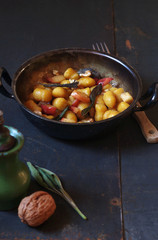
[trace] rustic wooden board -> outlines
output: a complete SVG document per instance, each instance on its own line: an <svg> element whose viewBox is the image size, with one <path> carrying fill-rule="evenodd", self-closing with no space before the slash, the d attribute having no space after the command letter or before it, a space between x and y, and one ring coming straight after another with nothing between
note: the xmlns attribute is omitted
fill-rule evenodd
<svg viewBox="0 0 158 240"><path fill-rule="evenodd" d="M158 144L148 144L142 135L139 127L134 119L131 116L119 130L120 147L121 151L122 173L123 201L123 207L125 227L126 239L129 240L138 239L143 240L154 239L158 239L158 220L157 213L158 209L157 204L157 183L158 169L157 164L158 148ZM157 45L158 39L158 27L157 29L158 17L157 12L158 2L153 0L149 1L137 1L114 1L116 34L116 40L117 54L120 56L125 58L139 73L143 82L143 93L153 82L157 81L158 70L157 65L157 61L158 49ZM150 119L158 129L158 106L157 105L146 113Z"/></svg>
<svg viewBox="0 0 158 240"><path fill-rule="evenodd" d="M26 119L18 105L15 101L0 95L0 108L4 112L5 124L16 128L24 134L25 140L24 146L20 153L20 157L22 161L30 161L53 171L59 175L66 189L75 201L79 207L88 216L88 221L82 220L78 214L61 198L53 194L57 205L57 209L55 213L48 221L38 228L31 228L21 223L17 215L17 209L5 212L0 212L0 239L14 239L18 240L23 239L32 239L75 240L80 239L87 240L92 239L105 240L120 240L122 236L121 202L120 187L120 170L119 161L117 131L113 131L110 135L103 136L98 139L79 141L64 141L48 137L37 129ZM12 76L21 63L28 58L45 51L57 48L66 47L80 47L91 48L92 43L106 40L111 50L114 42L113 35L112 6L111 0L91 1L50 1L34 0L30 2L26 1L11 1L7 0L1 3L0 14L0 24L1 28L0 49L1 54L0 65L6 67ZM33 192L41 188L32 180L29 193Z"/></svg>

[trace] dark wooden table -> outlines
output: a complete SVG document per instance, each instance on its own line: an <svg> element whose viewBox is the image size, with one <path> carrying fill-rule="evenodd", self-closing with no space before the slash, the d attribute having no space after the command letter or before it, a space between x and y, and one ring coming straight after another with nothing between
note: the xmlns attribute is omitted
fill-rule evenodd
<svg viewBox="0 0 158 240"><path fill-rule="evenodd" d="M46 135L34 126L25 118L17 102L0 95L0 109L4 112L5 124L16 128L23 133L25 140L24 146L20 153L21 161L30 161L42 167L48 168L59 175L66 189L80 208L88 217L87 221L82 220L78 214L62 199L53 193L57 206L55 214L46 222L39 227L33 228L21 223L17 215L17 209L0 213L0 240L12 239L17 240L28 239L44 240L48 239L57 240L118 240L122 239L133 240L158 240L158 234L158 160L158 144L148 144L142 134L139 126L133 116L129 116L115 131L98 139L74 141L69 141L52 138ZM0 44L0 66L5 66L12 77L19 66L29 58L39 53L59 48L74 47L91 48L93 43L106 41L111 53L123 58L136 69L142 79L144 92L153 82L157 81L158 71L157 65L158 45L158 2L154 0L149 1L105 0L78 1L66 0L53 1L49 0L34 0L30 1L12 0L1 1L0 10L0 27L1 31ZM158 104L146 113L154 125L158 128ZM32 179L29 193L42 189Z"/></svg>

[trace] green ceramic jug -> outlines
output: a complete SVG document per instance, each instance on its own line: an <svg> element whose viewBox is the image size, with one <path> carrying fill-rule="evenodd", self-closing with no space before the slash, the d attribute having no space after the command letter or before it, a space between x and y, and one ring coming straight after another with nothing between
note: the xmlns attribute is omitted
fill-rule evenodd
<svg viewBox="0 0 158 240"><path fill-rule="evenodd" d="M8 130L6 131L10 130L9 131L11 138L13 137L15 141L12 147L7 150L3 151L0 151L0 210L9 210L17 207L19 204L22 198L26 196L27 192L30 182L30 173L28 167L23 162L19 160L19 158L18 154L21 149L23 146L24 142L24 138L22 134L16 129L12 127L6 126L2 127ZM1 146L2 144L2 139L4 139L5 138L1 138Z"/></svg>

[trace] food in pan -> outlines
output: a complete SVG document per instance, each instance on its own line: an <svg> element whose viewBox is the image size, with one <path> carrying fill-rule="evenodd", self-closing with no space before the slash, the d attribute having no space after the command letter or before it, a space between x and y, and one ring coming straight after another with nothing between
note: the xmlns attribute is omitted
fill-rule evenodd
<svg viewBox="0 0 158 240"><path fill-rule="evenodd" d="M114 78L108 77L102 77L98 72L93 69L89 68L81 69L77 70L70 67L63 73L60 73L55 69L38 73L36 77L37 81L36 85L33 87L32 91L29 95L27 101L25 101L25 106L35 113L44 117L48 119L51 119L63 122L74 123L80 123L100 121L106 119L110 118L115 116L121 112L127 109L133 101L133 98L130 93L126 91L121 87L120 88Z"/></svg>

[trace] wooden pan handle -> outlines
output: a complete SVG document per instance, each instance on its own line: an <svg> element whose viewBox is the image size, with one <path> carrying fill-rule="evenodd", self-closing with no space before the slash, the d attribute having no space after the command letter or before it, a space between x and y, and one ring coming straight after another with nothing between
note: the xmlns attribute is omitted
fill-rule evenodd
<svg viewBox="0 0 158 240"><path fill-rule="evenodd" d="M158 143L158 130L156 128L151 122L148 118L144 111L140 111L142 112L136 112L134 113L134 117L135 117L138 123L141 128L143 134L145 138L148 143ZM137 103L138 106L141 106L140 103Z"/></svg>

